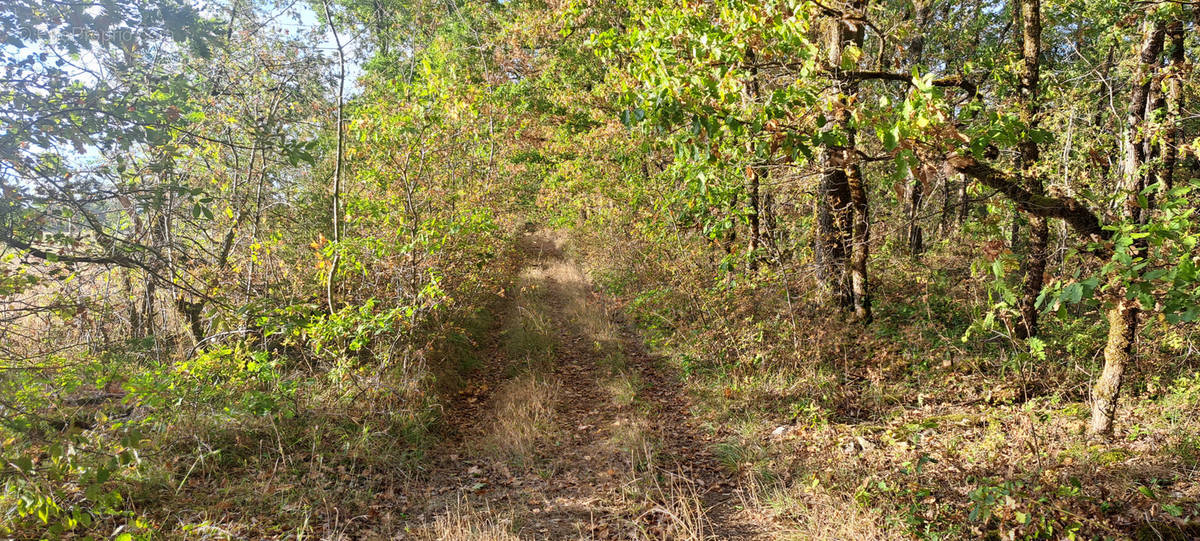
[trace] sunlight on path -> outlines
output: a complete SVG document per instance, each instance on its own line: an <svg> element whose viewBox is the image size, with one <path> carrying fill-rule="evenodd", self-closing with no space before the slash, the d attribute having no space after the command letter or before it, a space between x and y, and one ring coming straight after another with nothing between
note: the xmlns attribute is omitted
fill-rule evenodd
<svg viewBox="0 0 1200 541"><path fill-rule="evenodd" d="M704 441L686 422L686 406L674 375L642 351L640 342L620 324L613 308L595 291L579 266L563 257L560 238L541 230L527 235L523 241L526 261L486 366L477 371L461 395L463 404L447 409L464 412L449 420L453 435L439 452L434 470L419 484L408 488L414 539L764 539L750 520L736 515L738 497L728 474L717 465Z"/></svg>

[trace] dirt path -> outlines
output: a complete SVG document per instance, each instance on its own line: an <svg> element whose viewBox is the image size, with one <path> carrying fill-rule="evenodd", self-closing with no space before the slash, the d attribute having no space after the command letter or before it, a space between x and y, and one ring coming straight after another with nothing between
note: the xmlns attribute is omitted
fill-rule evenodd
<svg viewBox="0 0 1200 541"><path fill-rule="evenodd" d="M564 259L557 239L543 231L525 236L526 266L514 291L505 293L511 302L503 328L463 392L447 408L448 439L433 456L431 469L406 491L409 538L460 539L756 539L767 538L750 519L741 516L735 481L716 461L703 434L688 424L688 403L671 371L645 352L639 339L605 299L595 292L577 265Z"/></svg>

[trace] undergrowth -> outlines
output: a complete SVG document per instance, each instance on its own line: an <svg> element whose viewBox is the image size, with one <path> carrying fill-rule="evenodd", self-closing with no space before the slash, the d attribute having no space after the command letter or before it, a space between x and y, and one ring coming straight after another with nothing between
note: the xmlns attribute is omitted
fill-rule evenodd
<svg viewBox="0 0 1200 541"><path fill-rule="evenodd" d="M941 246L918 261L886 254L877 257L891 267L875 288L875 320L868 328L824 308L807 276L787 276L774 265L722 274L700 248L663 243L650 228L599 222L579 228L570 246L606 292L625 300L625 309L657 351L671 360L699 406L693 415L719 441L710 449L727 468L743 477L745 506L800 538L890 539L902 536L930 539L1192 538L1200 534L1200 483L1195 473L1200 424L1192 413L1200 397L1189 327L1160 323L1149 325L1140 343L1145 359L1127 387L1120 419L1124 428L1113 441L1090 441L1084 435L1090 384L1100 367L1093 353L1103 345L1104 330L1078 312L1047 319L1040 341L1016 341L1001 319L992 327L980 327L994 277L969 270L978 248L966 244ZM608 239L624 237L619 249Z"/></svg>
<svg viewBox="0 0 1200 541"><path fill-rule="evenodd" d="M260 332L195 348L164 359L138 347L93 352L87 363L68 358L48 360L43 370L7 372L0 385L6 396L0 433L6 469L0 494L0 536L35 539L111 534L121 539L306 537L317 531L335 539L355 517L371 515L385 528L400 528L401 515L374 516L381 503L399 503L403 484L423 462L428 449L438 441L442 404L478 362L479 346L498 324L497 309L504 301L494 293L512 284L517 262L512 242L502 241L486 280L459 282L456 303L424 304L429 312L417 318L410 305L368 301L327 316L313 306L290 305L260 319Z"/></svg>

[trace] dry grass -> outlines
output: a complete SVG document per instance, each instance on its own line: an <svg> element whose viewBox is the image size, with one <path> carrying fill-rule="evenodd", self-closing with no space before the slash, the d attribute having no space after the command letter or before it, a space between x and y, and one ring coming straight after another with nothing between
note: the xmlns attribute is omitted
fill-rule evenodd
<svg viewBox="0 0 1200 541"><path fill-rule="evenodd" d="M620 419L611 429L611 436L607 443L626 457L627 465L624 482L616 502L617 506L630 515L639 539L652 539L697 541L714 539L713 528L699 489L694 481L685 474L665 468L659 461L660 444L650 422L640 417Z"/></svg>
<svg viewBox="0 0 1200 541"><path fill-rule="evenodd" d="M712 527L699 492L692 481L681 474L660 471L657 475L647 475L650 484L649 499L650 507L638 517L637 522L643 526L643 533L649 538L689 541L702 541L714 538Z"/></svg>
<svg viewBox="0 0 1200 541"><path fill-rule="evenodd" d="M423 541L517 541L521 539L513 532L514 524L511 515L494 510L485 503L482 508L478 508L465 499L459 499L445 511L437 515L431 525L424 531L417 533L416 538Z"/></svg>
<svg viewBox="0 0 1200 541"><path fill-rule="evenodd" d="M580 294L571 296L567 309L567 313L580 332L591 340L599 349L612 350L620 340L619 326L614 321L611 313L607 311L601 297L594 293L589 282L582 277L582 272L576 265L570 265L569 273L580 276L573 279L582 290Z"/></svg>
<svg viewBox="0 0 1200 541"><path fill-rule="evenodd" d="M866 541L900 539L906 537L904 533L888 527L882 510L863 506L841 492L814 484L804 485L791 485L760 479L750 479L743 485L747 491L740 493L743 507L755 513L770 517L776 522L783 525L785 539L808 540L861 540Z"/></svg>
<svg viewBox="0 0 1200 541"><path fill-rule="evenodd" d="M639 391L643 388L643 384L641 380L636 374L630 373L621 373L605 381L604 385L610 396L614 404L623 407L631 406L636 402Z"/></svg>
<svg viewBox="0 0 1200 541"><path fill-rule="evenodd" d="M620 339L620 327L614 320L607 305L596 291L591 281L582 268L572 260L556 259L529 269L522 275L523 279L540 281L553 284L563 290L566 303L563 308L573 327L592 342L597 351L615 351ZM553 246L555 252L560 251L564 241L562 236L552 233L546 233L542 243Z"/></svg>
<svg viewBox="0 0 1200 541"><path fill-rule="evenodd" d="M713 528L700 492L694 481L682 473L665 469L656 460L657 455L656 446L642 428L642 423L628 423L630 429L614 434L614 438L625 437L628 441L613 441L617 445L623 447L630 457L629 479L624 486L620 506L634 513L633 522L640 534L639 538L650 539L697 541L715 539ZM640 447L632 447L640 443Z"/></svg>
<svg viewBox="0 0 1200 541"><path fill-rule="evenodd" d="M650 428L650 424L645 419L620 419L611 428L608 444L626 457L627 465L631 468L632 478L636 478L641 472L649 470L653 466L658 447L658 443Z"/></svg>
<svg viewBox="0 0 1200 541"><path fill-rule="evenodd" d="M527 467L535 461L538 441L551 437L555 429L555 406L560 385L554 381L540 378L533 374L526 374L505 383L498 392L495 407L497 417L489 441L490 447L497 456L519 467Z"/></svg>

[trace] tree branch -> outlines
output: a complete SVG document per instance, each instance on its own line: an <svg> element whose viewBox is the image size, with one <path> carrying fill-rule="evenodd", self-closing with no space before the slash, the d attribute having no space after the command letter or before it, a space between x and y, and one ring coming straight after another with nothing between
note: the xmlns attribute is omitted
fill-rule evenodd
<svg viewBox="0 0 1200 541"><path fill-rule="evenodd" d="M1059 198L1033 194L1009 175L985 163L980 162L973 157L954 154L946 159L946 163L958 172L973 178L1005 195L1023 211L1042 217L1062 219L1083 237L1096 242L1109 240L1112 236L1112 231L1106 230L1099 217L1079 201L1068 197ZM1112 251L1111 247L1104 248L1097 254L1102 256Z"/></svg>
<svg viewBox="0 0 1200 541"><path fill-rule="evenodd" d="M839 73L839 76L848 81L880 80L902 82L912 84L912 76L908 74L879 71L844 71ZM958 87L973 95L977 93L977 86L960 75L954 75L933 80L932 85L938 87Z"/></svg>
<svg viewBox="0 0 1200 541"><path fill-rule="evenodd" d="M80 256L51 253L35 247L30 243L18 239L6 233L0 233L0 242L16 250L24 251L40 260L68 263L85 263L107 265L115 265L128 268L141 268L141 266L129 259L117 256Z"/></svg>

